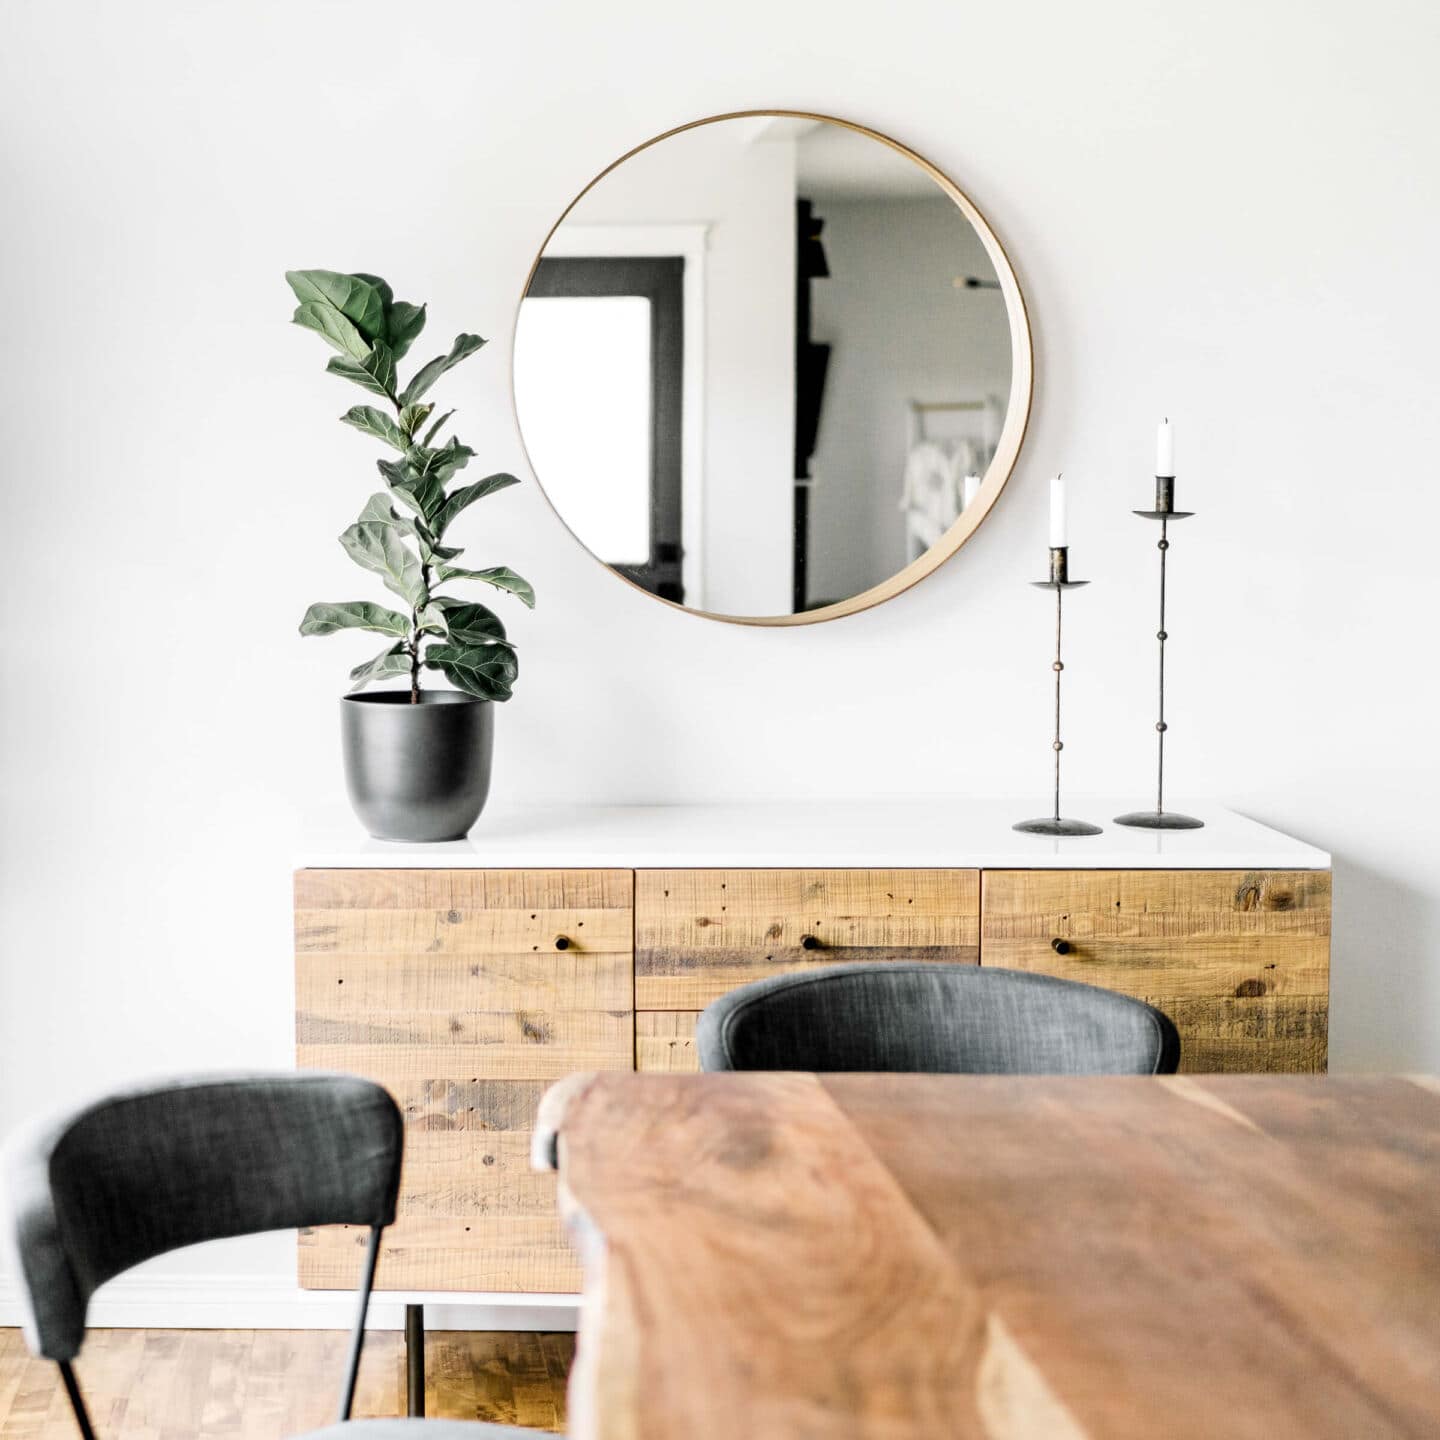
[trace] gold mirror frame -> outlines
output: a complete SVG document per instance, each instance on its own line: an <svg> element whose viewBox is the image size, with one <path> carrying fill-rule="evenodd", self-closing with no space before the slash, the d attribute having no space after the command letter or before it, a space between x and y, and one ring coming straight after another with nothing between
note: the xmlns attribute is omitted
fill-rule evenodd
<svg viewBox="0 0 1440 1440"><path fill-rule="evenodd" d="M548 231L527 274L517 307L511 347L511 404L528 467L548 505L579 546L608 573L650 599L688 615L735 624L772 627L804 625L848 616L890 600L925 578L956 554L988 515L1011 476L1027 430L1033 391L1033 350L1027 310L1018 281L1005 250L983 214L959 186L930 161L892 137L855 122L814 112L757 109L717 114L676 126L639 144L605 167L575 196ZM528 451L519 418L514 385L514 337L522 304L553 236L580 201L604 178L634 156L678 134L721 121L772 117L813 120L836 125L881 143L921 168L961 211L979 237L994 267L1005 302L1012 349L1012 373L1006 415L994 456L974 500L935 544L884 582L851 597L817 609L789 615L759 616L731 615L689 607L646 591L599 557L575 534L549 495Z"/></svg>

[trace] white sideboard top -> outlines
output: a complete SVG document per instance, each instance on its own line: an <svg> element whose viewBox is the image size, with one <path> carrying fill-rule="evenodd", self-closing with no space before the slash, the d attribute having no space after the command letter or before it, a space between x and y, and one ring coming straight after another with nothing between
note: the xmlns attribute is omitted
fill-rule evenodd
<svg viewBox="0 0 1440 1440"><path fill-rule="evenodd" d="M1043 802L952 797L920 801L808 801L656 805L498 805L486 810L465 841L429 844L371 840L348 814L311 829L295 864L300 868L784 868L1327 869L1329 854L1255 821L1213 806L1186 804L1175 807L1206 821L1201 830L1159 832L1114 826L1109 817L1133 808L1133 800L1078 800L1067 803L1065 812L1106 826L1099 836L1059 839L1016 833L1012 822L1045 811Z"/></svg>

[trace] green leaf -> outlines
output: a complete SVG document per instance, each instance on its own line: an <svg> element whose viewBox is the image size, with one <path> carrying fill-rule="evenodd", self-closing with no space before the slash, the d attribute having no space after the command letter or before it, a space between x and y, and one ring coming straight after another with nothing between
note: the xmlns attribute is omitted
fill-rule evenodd
<svg viewBox="0 0 1440 1440"><path fill-rule="evenodd" d="M333 310L350 322L365 338L367 344L385 340L385 303L381 289L371 282L373 278L324 270L286 271L286 279L303 308L313 307Z"/></svg>
<svg viewBox="0 0 1440 1440"><path fill-rule="evenodd" d="M417 306L409 302L399 301L387 307L387 328L388 342L397 360L402 359L423 330L426 322L426 308L424 304Z"/></svg>
<svg viewBox="0 0 1440 1440"><path fill-rule="evenodd" d="M423 450L422 468L428 473L437 475L443 483L452 478L455 473L464 468L475 455L475 451L453 436L447 444L434 450Z"/></svg>
<svg viewBox="0 0 1440 1440"><path fill-rule="evenodd" d="M381 277L363 272L353 272L353 278L363 281L372 286L379 292L384 310L388 312L393 303L393 291L389 284Z"/></svg>
<svg viewBox="0 0 1440 1440"><path fill-rule="evenodd" d="M425 305L416 306L406 301L395 301L391 287L380 277L356 271L355 278L373 285L382 296L385 324L384 339L397 360L403 357L413 341L423 329L425 321Z"/></svg>
<svg viewBox="0 0 1440 1440"><path fill-rule="evenodd" d="M415 539L419 548L422 562L427 565L453 560L463 553L461 549L438 544L433 532L420 516L410 517L394 510L389 494L377 493L371 496L358 518L358 524L373 523L392 526L405 536Z"/></svg>
<svg viewBox="0 0 1440 1440"><path fill-rule="evenodd" d="M381 384L387 396L393 397L398 382L393 352L384 344L377 342L372 349L370 357L363 363L363 368Z"/></svg>
<svg viewBox="0 0 1440 1440"><path fill-rule="evenodd" d="M475 452L453 440L450 445L434 451L412 446L407 450L403 462L379 461L377 465L387 483L410 507L427 520L431 520L444 500L444 485L453 473L467 464ZM432 543L439 540L437 535L432 538Z"/></svg>
<svg viewBox="0 0 1440 1440"><path fill-rule="evenodd" d="M368 661L352 669L349 677L353 682L352 693L375 681L401 675L409 675L411 667L410 657L403 644L398 643Z"/></svg>
<svg viewBox="0 0 1440 1440"><path fill-rule="evenodd" d="M409 448L409 442L406 435L388 415L372 406L362 405L353 407L340 417L341 421L377 438L403 453Z"/></svg>
<svg viewBox="0 0 1440 1440"><path fill-rule="evenodd" d="M409 638L410 620L404 615L369 601L312 604L307 610L300 626L300 635L327 635L343 629L362 629L402 639Z"/></svg>
<svg viewBox="0 0 1440 1440"><path fill-rule="evenodd" d="M448 634L443 602L436 600L425 606L419 617L421 634L444 636Z"/></svg>
<svg viewBox="0 0 1440 1440"><path fill-rule="evenodd" d="M399 419L400 427L404 432L406 436L413 437L415 431L424 421L433 409L433 404L415 404L406 407L401 411Z"/></svg>
<svg viewBox="0 0 1440 1440"><path fill-rule="evenodd" d="M358 361L340 356L332 357L327 364L327 371L347 378L374 394L393 401L396 376L393 353L384 345L377 343Z"/></svg>
<svg viewBox="0 0 1440 1440"><path fill-rule="evenodd" d="M444 499L443 477L421 471L410 459L400 462L380 460L376 465L392 491L420 516L428 520Z"/></svg>
<svg viewBox="0 0 1440 1440"><path fill-rule="evenodd" d="M357 523L374 523L392 526L403 535L415 539L420 548L422 561L427 564L450 560L464 552L457 549L437 545L432 531L418 515L413 518L395 511L389 494L378 492L371 496L358 518Z"/></svg>
<svg viewBox="0 0 1440 1440"><path fill-rule="evenodd" d="M472 504L488 495L519 483L518 478L511 474L501 472L456 490L449 495L435 516L434 527L437 536L442 536L456 517Z"/></svg>
<svg viewBox="0 0 1440 1440"><path fill-rule="evenodd" d="M445 486L454 473L465 466L474 455L473 450L453 439L448 445L437 450L428 450L423 447L411 447L403 462L377 462L382 474L395 493L433 525L436 515L446 501ZM440 537L438 529L432 538L432 543L437 544Z"/></svg>
<svg viewBox="0 0 1440 1440"><path fill-rule="evenodd" d="M423 438L421 442L423 446L428 447L438 432L450 417L455 413L454 409L444 413L437 419Z"/></svg>
<svg viewBox="0 0 1440 1440"><path fill-rule="evenodd" d="M428 565L455 560L464 553L462 548L441 545L421 534L419 541L423 560Z"/></svg>
<svg viewBox="0 0 1440 1440"><path fill-rule="evenodd" d="M395 526L407 535L415 535L416 531L412 522L394 510L390 497L387 493L377 492L370 497L358 518L357 524L370 522Z"/></svg>
<svg viewBox="0 0 1440 1440"><path fill-rule="evenodd" d="M428 599L420 562L414 553L406 546L394 525L372 521L363 521L348 528L340 537L340 543L356 563L380 576L386 587L406 600L413 609L421 607Z"/></svg>
<svg viewBox="0 0 1440 1440"><path fill-rule="evenodd" d="M297 307L292 318L293 323L321 334L334 348L355 362L362 362L370 353L370 346L362 334L346 317L333 307L314 303L305 303ZM327 368L333 368L336 362L333 358Z"/></svg>
<svg viewBox="0 0 1440 1440"><path fill-rule="evenodd" d="M514 594L529 608L534 608L535 600L533 586L508 567L500 566L476 571L441 564L436 573L436 582L441 583L453 578L475 579Z"/></svg>
<svg viewBox="0 0 1440 1440"><path fill-rule="evenodd" d="M373 394L386 399L394 399L383 384L372 375L364 366L346 358L337 356L331 358L326 367L328 372L347 378Z"/></svg>
<svg viewBox="0 0 1440 1440"><path fill-rule="evenodd" d="M440 597L428 608L440 611L446 632L451 642L462 647L487 644L506 639L506 631L499 617L483 604L459 601L448 597Z"/></svg>
<svg viewBox="0 0 1440 1440"><path fill-rule="evenodd" d="M448 355L437 357L426 364L416 373L400 397L401 404L406 405L421 399L439 378L461 361L481 348L487 341L476 335L462 333L457 336Z"/></svg>
<svg viewBox="0 0 1440 1440"><path fill-rule="evenodd" d="M518 662L514 650L507 644L499 642L477 647L466 647L451 645L432 645L425 654L424 663L429 668L440 670L458 689L482 699L504 701L511 697L513 685L518 675Z"/></svg>

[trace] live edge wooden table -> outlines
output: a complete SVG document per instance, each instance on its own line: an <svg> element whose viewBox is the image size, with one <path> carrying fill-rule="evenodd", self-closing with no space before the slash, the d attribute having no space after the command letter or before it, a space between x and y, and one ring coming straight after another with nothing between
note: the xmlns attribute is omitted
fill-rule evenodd
<svg viewBox="0 0 1440 1440"><path fill-rule="evenodd" d="M1364 1437L1440 1435L1440 1082L1428 1079L1237 1076L1079 1079L778 1074L689 1076L605 1074L573 1076L547 1093L535 1139L536 1164L558 1163L560 1202L585 1267L579 1350L570 1388L573 1440L857 1440L984 1436L1068 1440L1084 1437Z"/></svg>

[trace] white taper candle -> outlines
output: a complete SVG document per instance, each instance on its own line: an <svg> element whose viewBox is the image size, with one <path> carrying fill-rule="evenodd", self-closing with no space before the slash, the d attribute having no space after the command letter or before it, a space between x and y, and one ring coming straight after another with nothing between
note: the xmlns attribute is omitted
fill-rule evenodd
<svg viewBox="0 0 1440 1440"><path fill-rule="evenodd" d="M1167 418L1160 422L1157 433L1157 456L1155 473L1157 477L1174 477L1176 473L1174 459L1174 435L1173 428Z"/></svg>
<svg viewBox="0 0 1440 1440"><path fill-rule="evenodd" d="M1050 534L1049 543L1051 548L1061 548L1068 546L1068 510L1066 486L1062 476L1058 475L1050 483Z"/></svg>

